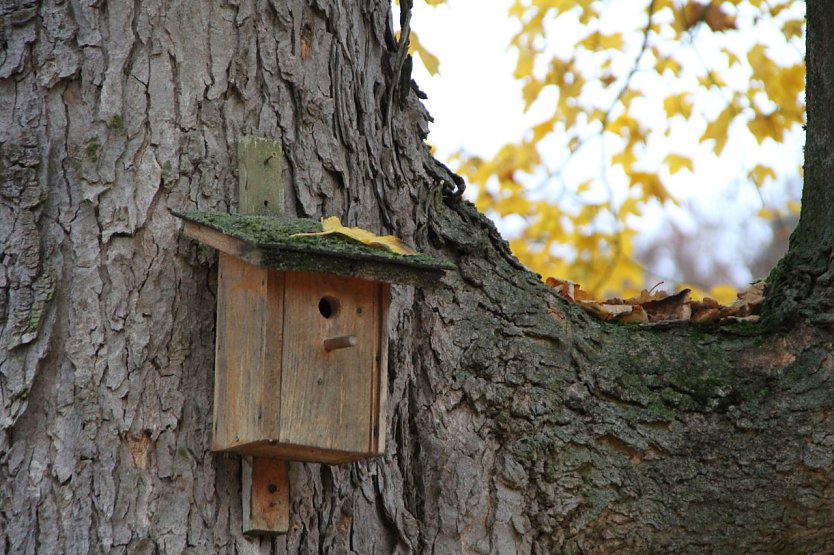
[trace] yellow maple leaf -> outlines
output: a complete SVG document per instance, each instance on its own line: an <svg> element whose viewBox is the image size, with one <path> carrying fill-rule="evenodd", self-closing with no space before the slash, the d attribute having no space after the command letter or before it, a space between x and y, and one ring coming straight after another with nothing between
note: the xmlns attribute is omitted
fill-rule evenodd
<svg viewBox="0 0 834 555"><path fill-rule="evenodd" d="M731 122L735 114L735 106L731 103L726 106L715 120L708 123L706 129L698 141L703 142L710 139L714 139L714 151L716 155L720 155L727 141L728 131Z"/></svg>
<svg viewBox="0 0 834 555"><path fill-rule="evenodd" d="M690 172L693 172L693 163L691 158L675 154L668 154L664 160L664 162L669 168L669 172L673 175L682 169L686 169Z"/></svg>
<svg viewBox="0 0 834 555"><path fill-rule="evenodd" d="M663 56L658 59L655 65L655 69L658 74L662 74L667 71L669 71L676 76L680 75L682 68L680 64L673 58L668 56Z"/></svg>
<svg viewBox="0 0 834 555"><path fill-rule="evenodd" d="M416 33L411 32L409 39L409 54L416 54L421 60L428 73L433 76L438 74L440 62L438 58L424 47L420 41Z"/></svg>
<svg viewBox="0 0 834 555"><path fill-rule="evenodd" d="M738 56L727 48L725 47L720 50L726 55L728 62L728 66L731 68L736 65L740 64L741 62Z"/></svg>
<svg viewBox="0 0 834 555"><path fill-rule="evenodd" d="M803 33L804 20L800 19L793 19L787 21L783 24L782 31L783 33L788 39L801 37Z"/></svg>
<svg viewBox="0 0 834 555"><path fill-rule="evenodd" d="M765 180L769 178L775 181L776 179L776 174L773 168L758 164L748 173L748 177L759 187L763 186Z"/></svg>
<svg viewBox="0 0 834 555"><path fill-rule="evenodd" d="M515 71L514 72L513 76L518 79L532 75L534 67L537 52L532 48L519 48L519 53Z"/></svg>
<svg viewBox="0 0 834 555"><path fill-rule="evenodd" d="M592 51L598 51L607 49L618 50L622 50L624 42L622 34L618 32L608 35L595 31L578 43L578 45Z"/></svg>
<svg viewBox="0 0 834 555"><path fill-rule="evenodd" d="M671 118L676 115L681 115L684 119L689 119L691 115L693 106L692 102L689 98L689 93L683 93L669 96L664 99L664 109L668 118Z"/></svg>
<svg viewBox="0 0 834 555"><path fill-rule="evenodd" d="M397 254L406 255L415 255L419 253L407 246L398 238L394 236L378 236L369 231L356 227L344 227L337 216L333 216L328 218L321 218L323 232L303 233L294 234L289 237L310 236L320 236L332 234L338 234L352 239L372 247L385 249Z"/></svg>
<svg viewBox="0 0 834 555"><path fill-rule="evenodd" d="M672 198L662 183L658 175L654 173L646 172L636 172L629 172L629 176L633 185L638 185L642 186L645 197L656 197L661 203Z"/></svg>
<svg viewBox="0 0 834 555"><path fill-rule="evenodd" d="M777 142L781 140L785 129L785 127L778 114L774 113L768 115L758 114L748 123L748 127L755 137L760 145L766 138L770 138Z"/></svg>

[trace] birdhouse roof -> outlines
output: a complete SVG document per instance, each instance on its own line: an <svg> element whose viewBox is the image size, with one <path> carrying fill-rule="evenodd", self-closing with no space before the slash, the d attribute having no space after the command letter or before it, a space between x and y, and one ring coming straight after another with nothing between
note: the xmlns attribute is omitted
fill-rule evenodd
<svg viewBox="0 0 834 555"><path fill-rule="evenodd" d="M384 282L428 286L436 283L445 270L455 268L451 263L421 253L407 256L372 247L336 234L313 236L293 236L300 233L322 232L321 223L316 220L256 215L246 215L200 212L172 212L184 221L184 234L228 254L235 256L255 265L286 271L300 271L333 274Z"/></svg>

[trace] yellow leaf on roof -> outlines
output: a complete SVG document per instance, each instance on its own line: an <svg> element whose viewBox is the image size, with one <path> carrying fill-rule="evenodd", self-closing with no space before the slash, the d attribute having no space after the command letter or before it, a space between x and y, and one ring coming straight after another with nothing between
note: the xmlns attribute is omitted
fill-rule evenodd
<svg viewBox="0 0 834 555"><path fill-rule="evenodd" d="M343 227L338 217L333 216L328 218L322 218L322 232L302 233L291 235L291 237L308 236L319 236L333 234L338 234L360 242L371 247L384 249L397 254L406 255L415 255L419 253L407 246L398 238L394 236L378 236L369 231L356 227Z"/></svg>

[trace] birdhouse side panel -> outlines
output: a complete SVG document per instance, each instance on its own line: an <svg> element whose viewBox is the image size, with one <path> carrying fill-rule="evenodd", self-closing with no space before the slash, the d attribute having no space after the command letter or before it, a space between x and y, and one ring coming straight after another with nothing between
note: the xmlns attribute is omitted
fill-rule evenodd
<svg viewBox="0 0 834 555"><path fill-rule="evenodd" d="M288 272L286 276L284 317L285 321L282 383L281 442L327 450L366 453L376 451L370 446L374 425L373 418L378 415L378 368L377 361L379 346L379 285L374 282L330 275Z"/></svg>
<svg viewBox="0 0 834 555"><path fill-rule="evenodd" d="M378 339L377 354L375 358L375 366L373 380L373 393L377 399L373 404L375 411L372 418L373 427L371 431L370 446L370 452L377 455L384 455L386 442L388 413L388 316L390 304L390 285L386 283L378 283L378 306L377 329L374 333Z"/></svg>
<svg viewBox="0 0 834 555"><path fill-rule="evenodd" d="M280 409L280 378L283 275L258 267L221 252L218 281L217 322L214 400L214 425L213 450L228 450L255 441L277 438L278 416Z"/></svg>

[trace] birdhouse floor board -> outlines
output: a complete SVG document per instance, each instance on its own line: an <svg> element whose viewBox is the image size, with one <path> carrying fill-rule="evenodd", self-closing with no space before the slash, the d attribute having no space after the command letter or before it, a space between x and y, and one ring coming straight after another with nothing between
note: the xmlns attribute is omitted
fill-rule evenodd
<svg viewBox="0 0 834 555"><path fill-rule="evenodd" d="M338 464L366 459L378 456L380 452L350 452L321 449L302 445L282 444L269 441L258 441L249 443L227 446L222 449L212 449L216 451L235 453L263 458L271 458L287 460L331 464Z"/></svg>

